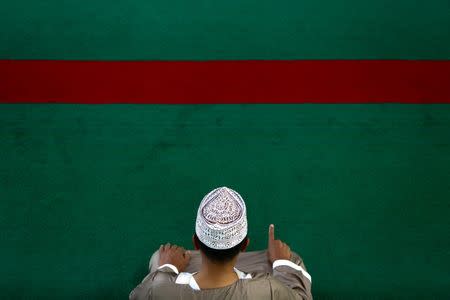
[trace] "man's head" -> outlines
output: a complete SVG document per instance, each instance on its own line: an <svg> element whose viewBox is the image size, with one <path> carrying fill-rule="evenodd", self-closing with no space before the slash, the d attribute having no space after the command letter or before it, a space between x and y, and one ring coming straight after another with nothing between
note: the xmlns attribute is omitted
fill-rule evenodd
<svg viewBox="0 0 450 300"><path fill-rule="evenodd" d="M226 263L236 258L239 252L244 251L248 244L247 231L248 230L247 223L246 207L244 201L240 195L235 191L226 187L221 187L215 189L206 195L201 202L198 210L195 229L195 233L193 240L196 249L198 249L210 260L217 263Z"/></svg>

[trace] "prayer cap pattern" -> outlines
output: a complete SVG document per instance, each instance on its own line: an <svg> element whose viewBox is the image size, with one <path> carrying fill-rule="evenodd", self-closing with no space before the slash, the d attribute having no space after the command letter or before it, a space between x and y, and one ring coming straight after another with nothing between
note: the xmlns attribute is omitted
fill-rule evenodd
<svg viewBox="0 0 450 300"><path fill-rule="evenodd" d="M240 243L247 235L247 222L246 207L244 201L239 193L227 187L221 187L215 189L206 195L203 199L198 210L195 229L197 236L202 243L211 248L216 249L229 249Z"/></svg>

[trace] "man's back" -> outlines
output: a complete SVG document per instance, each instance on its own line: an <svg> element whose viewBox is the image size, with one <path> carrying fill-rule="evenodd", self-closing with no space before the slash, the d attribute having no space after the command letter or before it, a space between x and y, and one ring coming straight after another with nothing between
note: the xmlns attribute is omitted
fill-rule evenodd
<svg viewBox="0 0 450 300"><path fill-rule="evenodd" d="M267 262L267 251L252 251L239 254L236 268L248 274L250 279L240 279L233 284L222 288L212 289L196 290L187 284L183 284L175 283L179 275L173 272L171 268L165 267L158 269L158 265L159 253L157 252L152 256L149 267L150 273L137 288L130 293L130 300L166 299L184 299L182 300L204 299L312 299L311 290L311 280L310 276L307 272L302 260L298 254L292 253L291 262L299 267L295 269L289 266L281 265L274 268ZM186 270L188 274L194 273L198 270L201 261L199 251L192 251L192 258Z"/></svg>
<svg viewBox="0 0 450 300"><path fill-rule="evenodd" d="M253 279L241 279L237 281L232 285L221 288L201 290L193 290L189 285L181 285L171 282L161 282L153 284L146 299L153 299L157 300L162 299L179 299L188 300L211 299L256 299L261 300L288 299L302 299L294 292L285 286L271 275L267 274ZM142 298L136 298L136 300L140 299Z"/></svg>

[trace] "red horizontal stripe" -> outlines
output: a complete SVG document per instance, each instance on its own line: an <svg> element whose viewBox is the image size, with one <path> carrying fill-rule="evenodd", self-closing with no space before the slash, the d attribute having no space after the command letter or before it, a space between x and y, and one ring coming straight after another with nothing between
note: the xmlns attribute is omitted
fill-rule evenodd
<svg viewBox="0 0 450 300"><path fill-rule="evenodd" d="M309 61L220 61L198 62L161 62L155 61L137 62L31 61L0 60L0 102L33 102L86 103L279 103L368 103L387 102L410 103L439 103L450 102L450 61L371 61L345 60L329 61L325 60Z"/></svg>

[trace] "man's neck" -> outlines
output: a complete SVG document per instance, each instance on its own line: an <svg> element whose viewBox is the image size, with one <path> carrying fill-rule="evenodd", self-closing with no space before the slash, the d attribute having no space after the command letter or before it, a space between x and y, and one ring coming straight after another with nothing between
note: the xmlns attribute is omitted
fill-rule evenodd
<svg viewBox="0 0 450 300"><path fill-rule="evenodd" d="M208 260L203 257L201 267L198 273L194 275L195 280L201 289L205 289L218 288L233 284L238 280L238 277L234 270L235 260L223 264L212 262Z"/></svg>

